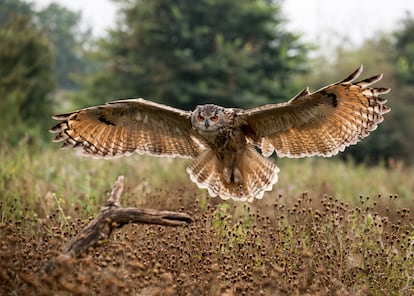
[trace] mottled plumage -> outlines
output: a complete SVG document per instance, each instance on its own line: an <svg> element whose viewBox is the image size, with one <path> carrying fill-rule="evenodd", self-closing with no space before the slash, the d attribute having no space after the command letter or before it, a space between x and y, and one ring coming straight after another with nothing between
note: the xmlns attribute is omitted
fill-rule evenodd
<svg viewBox="0 0 414 296"><path fill-rule="evenodd" d="M187 170L192 181L202 188L207 188L211 196L219 196L224 199L247 200L251 201L255 198L262 198L265 191L270 190L277 181L279 170L274 163L265 158L276 152L277 156L284 157L332 156L364 138L382 122L384 114L391 110L385 105L386 101L378 96L389 92L390 88L373 88L369 86L382 79L382 74L354 83L352 82L362 73L362 66L345 79L310 94L308 88L286 103L272 104L246 110L240 109L226 108L210 104L197 106L194 111L185 111L142 99L133 99L111 102L104 105L88 108L65 114L53 116L55 120L62 120L49 131L57 133L56 142L63 141L63 147L79 147L83 154L106 158L128 155L137 152L158 156L181 157L193 159ZM262 155L257 152L254 146L260 148Z"/></svg>

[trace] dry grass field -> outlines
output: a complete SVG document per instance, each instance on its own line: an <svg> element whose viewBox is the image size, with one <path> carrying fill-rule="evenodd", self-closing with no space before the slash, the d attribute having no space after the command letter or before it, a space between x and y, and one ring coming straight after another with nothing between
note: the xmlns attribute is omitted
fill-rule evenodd
<svg viewBox="0 0 414 296"><path fill-rule="evenodd" d="M139 156L108 161L77 157L70 151L58 151L56 147L41 148L29 151L24 145L17 150L8 149L6 145L0 152L0 295L273 295L414 295L414 169L398 163L390 163L369 167L335 159L275 160L281 169L279 182L263 199L248 203L225 201L210 197L191 183L185 171L187 160L155 158ZM58 256L62 249L96 215L107 198L113 183L118 175L124 175L126 184L121 202L123 206L185 212L192 216L194 222L188 226L174 227L135 224L116 229L109 239L104 240L81 257L76 259ZM48 273L43 271L45 264L57 256L57 267Z"/></svg>

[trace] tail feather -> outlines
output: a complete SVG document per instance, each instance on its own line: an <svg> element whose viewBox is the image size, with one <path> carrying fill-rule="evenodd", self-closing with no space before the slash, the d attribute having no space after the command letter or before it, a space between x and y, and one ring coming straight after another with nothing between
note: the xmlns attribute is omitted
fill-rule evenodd
<svg viewBox="0 0 414 296"><path fill-rule="evenodd" d="M253 147L246 147L241 156L239 163L239 168L243 175L243 184L231 183L226 183L222 174L222 167L214 152L210 149L204 151L195 159L191 162L187 169L191 179L194 182L201 188L206 188L211 196L219 196L223 199L232 199L242 201L253 201L254 198L261 199L265 191L271 190L273 185L277 182L279 169L276 165L256 152Z"/></svg>

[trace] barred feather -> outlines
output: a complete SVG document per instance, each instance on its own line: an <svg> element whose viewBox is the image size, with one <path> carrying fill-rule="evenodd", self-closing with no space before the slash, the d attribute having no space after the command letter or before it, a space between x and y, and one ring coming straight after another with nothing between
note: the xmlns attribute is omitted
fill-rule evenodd
<svg viewBox="0 0 414 296"><path fill-rule="evenodd" d="M241 156L240 169L244 177L243 184L229 183L225 182L222 172L222 167L213 150L209 149L202 152L202 154L191 162L187 169L191 179L195 183L201 188L206 188L211 196L219 196L223 199L232 199L240 201L252 201L256 198L260 200L263 196L265 191L271 190L273 185L277 182L279 169L276 165L259 154L251 146L247 146Z"/></svg>
<svg viewBox="0 0 414 296"><path fill-rule="evenodd" d="M140 99L132 99L112 102L105 105L82 109L71 113L56 115L52 118L62 121L49 130L53 133L58 133L54 140L56 142L63 142L63 148L75 147L79 149L83 155L89 155L100 158L109 158L127 155L134 153L146 153L157 156L177 156L190 158L195 157L206 147L202 139L198 139L191 126L190 117L191 112L187 112Z"/></svg>
<svg viewBox="0 0 414 296"><path fill-rule="evenodd" d="M355 144L370 134L383 120L383 115L389 112L390 108L385 105L386 101L378 96L389 92L390 88L371 88L370 86L382 79L382 74L354 83L352 82L362 73L362 65L344 80L321 89L313 93L303 92L287 103L268 105L257 108L246 110L242 115L243 120L248 124L254 135L249 137L250 142L261 148L263 155L270 156L275 150L279 157L290 157L294 158L314 156L320 156L329 157L343 151L347 146Z"/></svg>

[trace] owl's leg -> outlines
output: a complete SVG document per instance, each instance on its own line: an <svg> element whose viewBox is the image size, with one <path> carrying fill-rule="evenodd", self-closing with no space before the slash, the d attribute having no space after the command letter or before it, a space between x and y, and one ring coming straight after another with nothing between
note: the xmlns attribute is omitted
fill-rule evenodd
<svg viewBox="0 0 414 296"><path fill-rule="evenodd" d="M241 172L237 167L233 168L225 167L223 170L223 177L226 183L230 184L231 183L242 184L243 182L243 176Z"/></svg>
<svg viewBox="0 0 414 296"><path fill-rule="evenodd" d="M235 167L233 171L234 181L235 183L239 184L243 184L243 176L240 170L236 167Z"/></svg>
<svg viewBox="0 0 414 296"><path fill-rule="evenodd" d="M233 168L233 174L234 182L237 184L242 184L244 183L244 179L241 167L241 162L243 158L243 155L244 149L239 149L235 155L234 163Z"/></svg>
<svg viewBox="0 0 414 296"><path fill-rule="evenodd" d="M243 176L241 171L238 167L238 159L237 154L232 154L232 155L228 157L223 159L223 165L224 163L223 172L223 177L226 183L231 184L229 183L243 184Z"/></svg>
<svg viewBox="0 0 414 296"><path fill-rule="evenodd" d="M224 167L223 172L223 177L226 183L230 184L232 181L232 169L228 167Z"/></svg>

